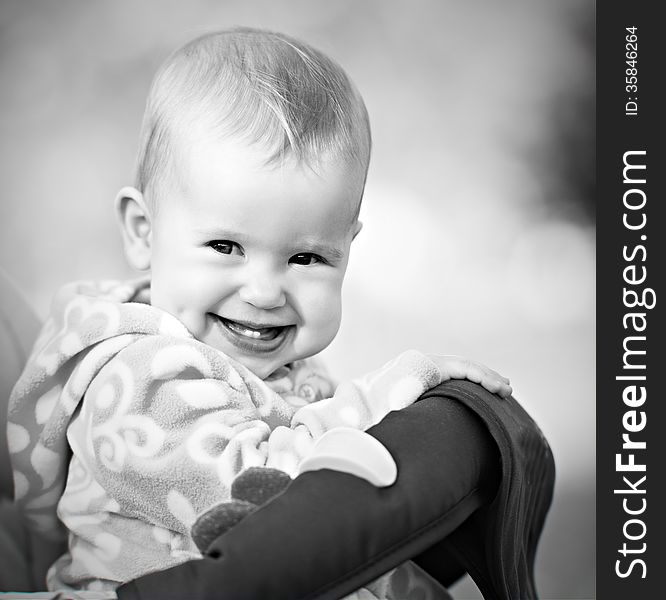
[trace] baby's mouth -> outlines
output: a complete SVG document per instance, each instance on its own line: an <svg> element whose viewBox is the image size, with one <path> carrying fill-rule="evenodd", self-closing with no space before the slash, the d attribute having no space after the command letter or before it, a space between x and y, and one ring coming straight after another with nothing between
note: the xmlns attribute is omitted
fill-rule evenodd
<svg viewBox="0 0 666 600"><path fill-rule="evenodd" d="M244 354L258 354L271 353L279 350L290 338L295 325L266 325L241 321L237 321L213 315L219 322L228 341Z"/></svg>
<svg viewBox="0 0 666 600"><path fill-rule="evenodd" d="M268 341L273 340L286 328L282 326L266 327L259 327L251 326L248 324L234 321L220 317L220 319L227 328L237 335L245 337L251 340L264 340Z"/></svg>

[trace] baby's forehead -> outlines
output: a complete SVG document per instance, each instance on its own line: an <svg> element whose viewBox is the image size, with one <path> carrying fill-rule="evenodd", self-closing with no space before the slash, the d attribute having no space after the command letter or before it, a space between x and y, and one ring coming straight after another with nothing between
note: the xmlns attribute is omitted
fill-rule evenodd
<svg viewBox="0 0 666 600"><path fill-rule="evenodd" d="M365 166L344 156L340 153L325 150L305 156L298 156L287 148L280 151L269 145L247 140L237 135L232 136L228 135L217 136L195 130L179 138L175 151L178 156L177 164L182 166L183 183L201 175L201 171L206 169L221 170L236 169L249 174L266 175L299 170L305 175L314 179L321 178L325 179L333 172L343 175L350 185L356 186L365 179Z"/></svg>
<svg viewBox="0 0 666 600"><path fill-rule="evenodd" d="M184 136L174 148L175 152L172 174L176 178L168 183L172 190L179 190L176 195L186 199L199 197L218 198L221 202L228 198L247 199L251 205L254 197L284 197L288 203L290 195L311 198L313 202L325 202L348 216L350 225L356 222L365 180L365 170L356 163L330 152L323 152L315 157L306 159L287 152L276 157L271 148L236 137L203 135L199 133ZM168 196L172 195L163 187Z"/></svg>

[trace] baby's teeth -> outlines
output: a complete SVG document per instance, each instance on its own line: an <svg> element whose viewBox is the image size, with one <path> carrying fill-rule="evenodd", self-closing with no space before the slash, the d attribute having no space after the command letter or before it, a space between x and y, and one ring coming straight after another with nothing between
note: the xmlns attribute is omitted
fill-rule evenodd
<svg viewBox="0 0 666 600"><path fill-rule="evenodd" d="M229 322L229 327L237 333L246 337L251 337L249 338L257 339L261 337L261 332L257 330L247 328L240 325L236 323Z"/></svg>
<svg viewBox="0 0 666 600"><path fill-rule="evenodd" d="M259 338L261 334L259 331L242 328L242 334L248 337L257 338Z"/></svg>

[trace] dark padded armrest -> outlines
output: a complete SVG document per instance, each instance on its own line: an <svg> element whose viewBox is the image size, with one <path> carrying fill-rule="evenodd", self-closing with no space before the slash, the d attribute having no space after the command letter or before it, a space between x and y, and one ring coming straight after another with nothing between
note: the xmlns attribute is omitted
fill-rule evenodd
<svg viewBox="0 0 666 600"><path fill-rule="evenodd" d="M469 381L459 380L427 392L421 400L444 393L470 409L481 419L498 448L502 478L494 500L475 512L456 530L418 557L417 563L439 581L450 574L442 567L448 567L453 557L474 580L484 597L489 600L537 600L538 596L534 575L535 558L538 544L552 499L555 479L555 463L548 442L535 422L519 403L512 397L498 402L486 391Z"/></svg>
<svg viewBox="0 0 666 600"><path fill-rule="evenodd" d="M368 431L389 449L398 464L398 479L393 486L379 489L361 479L342 473L326 470L305 473L294 480L287 490L214 541L209 556L161 572L147 575L120 587L118 591L119 600L138 599L238 600L295 599L335 600L359 588L406 560L419 556L458 527L475 511L494 497L500 476L499 453L491 435L475 413L447 396L445 384L440 391L399 412L392 413ZM462 574L460 567L452 558L450 566L439 566L436 576L441 583Z"/></svg>

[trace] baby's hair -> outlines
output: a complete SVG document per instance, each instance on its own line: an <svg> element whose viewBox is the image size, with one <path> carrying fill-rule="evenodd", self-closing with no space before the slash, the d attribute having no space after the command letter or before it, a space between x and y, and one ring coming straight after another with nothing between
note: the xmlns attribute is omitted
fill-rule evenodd
<svg viewBox="0 0 666 600"><path fill-rule="evenodd" d="M238 28L200 36L170 55L156 74L148 98L142 126L135 186L143 192L151 185L159 187L159 177L174 169L177 139L193 134L217 137L226 135L254 144L260 144L267 149L267 163L274 163L290 155L316 168L318 159L325 156L343 160L350 164L357 164L367 173L371 144L369 120L362 98L349 78L339 65L319 51L300 41L279 33L248 28Z"/></svg>

